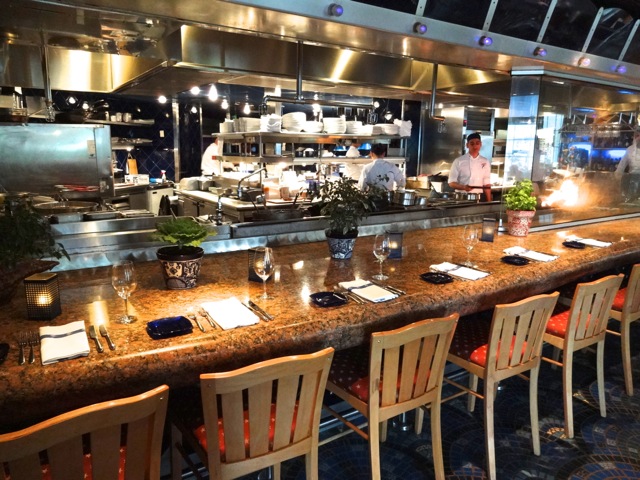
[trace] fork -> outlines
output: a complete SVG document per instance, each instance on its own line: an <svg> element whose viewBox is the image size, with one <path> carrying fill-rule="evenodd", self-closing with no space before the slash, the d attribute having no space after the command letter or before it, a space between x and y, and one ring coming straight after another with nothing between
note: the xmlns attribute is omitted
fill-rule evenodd
<svg viewBox="0 0 640 480"><path fill-rule="evenodd" d="M26 362L25 357L24 348L27 346L28 342L27 336L24 332L20 332L17 337L17 341L19 348L19 359L18 361L19 365L23 365Z"/></svg>
<svg viewBox="0 0 640 480"><path fill-rule="evenodd" d="M28 343L30 347L29 358L29 363L31 364L35 362L34 346L35 346L39 345L40 341L40 340L38 332L30 332L28 340Z"/></svg>

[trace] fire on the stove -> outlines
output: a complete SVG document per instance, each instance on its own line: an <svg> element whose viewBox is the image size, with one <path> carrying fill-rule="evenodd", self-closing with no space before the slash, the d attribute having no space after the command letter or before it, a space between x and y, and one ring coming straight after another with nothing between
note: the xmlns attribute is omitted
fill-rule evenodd
<svg viewBox="0 0 640 480"><path fill-rule="evenodd" d="M553 190L551 194L541 200L541 206L544 207L558 206L567 207L574 207L579 206L585 201L580 199L579 192L580 190L577 181L573 179L565 179L557 190Z"/></svg>

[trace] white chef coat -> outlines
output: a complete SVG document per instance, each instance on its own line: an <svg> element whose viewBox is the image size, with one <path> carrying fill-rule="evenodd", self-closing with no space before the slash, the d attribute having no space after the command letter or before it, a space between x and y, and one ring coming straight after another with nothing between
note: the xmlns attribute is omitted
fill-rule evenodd
<svg viewBox="0 0 640 480"><path fill-rule="evenodd" d="M468 153L465 154L455 159L450 169L448 181L449 183L453 182L465 185L482 186L491 184L491 166L489 160L479 154L476 158L472 158ZM472 193L483 193L483 188L475 188L469 191Z"/></svg>
<svg viewBox="0 0 640 480"><path fill-rule="evenodd" d="M201 164L201 168L203 175L221 175L221 162L217 158L219 151L219 145L214 142L212 142L206 149L202 156Z"/></svg>
<svg viewBox="0 0 640 480"><path fill-rule="evenodd" d="M372 163L365 165L359 177L358 186L361 190L365 190L368 185L384 186L388 191L393 191L395 182L396 188L404 188L406 181L404 174L397 165L388 161L383 158L376 158ZM389 179L385 180L385 176Z"/></svg>
<svg viewBox="0 0 640 480"><path fill-rule="evenodd" d="M616 169L615 174L616 178L621 178L628 166L628 173L640 173L640 150L639 152L637 146L635 143L628 147L625 153L621 159Z"/></svg>

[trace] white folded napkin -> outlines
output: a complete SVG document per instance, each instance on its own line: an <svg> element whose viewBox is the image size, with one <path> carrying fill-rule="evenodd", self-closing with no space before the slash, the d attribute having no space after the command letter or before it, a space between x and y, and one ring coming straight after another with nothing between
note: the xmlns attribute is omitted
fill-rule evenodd
<svg viewBox="0 0 640 480"><path fill-rule="evenodd" d="M354 280L356 281L343 282L339 283L339 287L346 289L363 298L376 303L390 300L396 298L398 295L370 282L365 280Z"/></svg>
<svg viewBox="0 0 640 480"><path fill-rule="evenodd" d="M558 258L557 256L533 251L524 248L519 246L516 246L505 249L504 252L509 255L515 255L524 257L533 260L542 262L546 262L554 260Z"/></svg>
<svg viewBox="0 0 640 480"><path fill-rule="evenodd" d="M466 279L471 280L477 280L485 277L489 275L489 273L476 270L475 269L447 262L444 262L440 264L431 265L430 268L432 270L444 273L450 273L455 276Z"/></svg>
<svg viewBox="0 0 640 480"><path fill-rule="evenodd" d="M90 350L87 334L85 330L85 324L83 320L79 320L60 326L45 326L39 328L41 357L43 366L63 360L75 358L88 355Z"/></svg>
<svg viewBox="0 0 640 480"><path fill-rule="evenodd" d="M259 323L259 318L248 308L235 297L231 297L223 300L203 303L200 305L207 313L222 329L226 330L238 327L251 325Z"/></svg>
<svg viewBox="0 0 640 480"><path fill-rule="evenodd" d="M610 246L612 242L606 242L593 239L586 239L580 238L574 235L567 237L566 241L576 241L584 244L590 246L597 247L601 248Z"/></svg>

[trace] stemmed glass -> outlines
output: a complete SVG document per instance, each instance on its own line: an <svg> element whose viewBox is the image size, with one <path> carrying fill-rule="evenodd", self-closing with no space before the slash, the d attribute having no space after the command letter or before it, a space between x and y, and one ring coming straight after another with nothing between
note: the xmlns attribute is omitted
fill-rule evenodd
<svg viewBox="0 0 640 480"><path fill-rule="evenodd" d="M472 267L474 266L470 259L470 254L472 250L479 240L479 227L472 225L467 225L464 227L463 238L463 244L467 251L467 260L464 264L465 266Z"/></svg>
<svg viewBox="0 0 640 480"><path fill-rule="evenodd" d="M137 284L133 261L123 261L112 265L112 286L120 297L124 299L125 309L125 314L116 319L116 323L129 324L134 322L138 319L134 316L128 314L128 297L136 290Z"/></svg>
<svg viewBox="0 0 640 480"><path fill-rule="evenodd" d="M373 251L374 255L377 259L380 265L380 269L379 274L373 275L372 279L373 278L377 280L385 280L389 278L388 276L383 274L383 262L389 257L390 251L390 238L388 233L384 233L375 236Z"/></svg>
<svg viewBox="0 0 640 480"><path fill-rule="evenodd" d="M274 261L273 249L269 247L258 247L255 252L253 262L253 267L255 272L263 281L263 294L258 298L265 299L273 298L267 294L266 285L267 279L273 274L275 266Z"/></svg>

